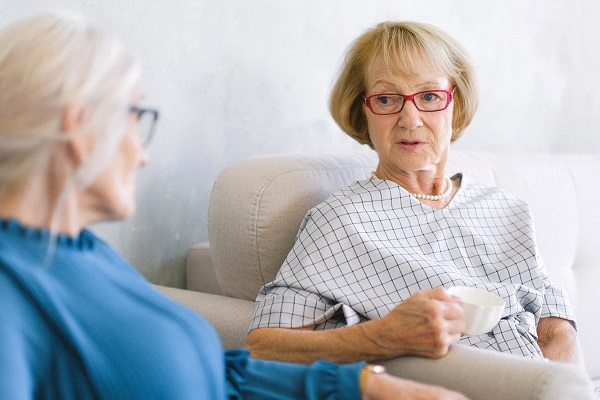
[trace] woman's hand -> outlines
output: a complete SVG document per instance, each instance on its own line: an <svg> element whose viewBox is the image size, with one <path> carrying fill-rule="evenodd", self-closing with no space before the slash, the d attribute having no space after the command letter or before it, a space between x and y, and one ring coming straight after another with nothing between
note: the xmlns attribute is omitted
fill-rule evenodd
<svg viewBox="0 0 600 400"><path fill-rule="evenodd" d="M461 394L438 386L434 386L403 379L386 374L370 374L366 380L362 395L362 400L466 400L467 398Z"/></svg>
<svg viewBox="0 0 600 400"><path fill-rule="evenodd" d="M413 355L436 358L446 355L451 345L457 342L466 326L463 310L460 305L460 300L452 296L443 288L437 288L418 292L397 306L387 315L379 320L375 321L365 330L365 334L385 350L389 358L401 355Z"/></svg>

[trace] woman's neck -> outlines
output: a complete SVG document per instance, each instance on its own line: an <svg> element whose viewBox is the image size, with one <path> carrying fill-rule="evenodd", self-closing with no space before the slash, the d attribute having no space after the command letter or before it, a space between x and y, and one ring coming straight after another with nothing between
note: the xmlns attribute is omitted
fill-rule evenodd
<svg viewBox="0 0 600 400"><path fill-rule="evenodd" d="M444 208L450 201L460 186L461 185L448 179L445 175L445 169L443 165L439 165L435 168L431 170L410 172L404 171L398 171L391 168L386 168L387 166L380 163L375 172L375 176L379 179L383 179L392 181L401 186L414 196L418 200L422 203L433 208L438 209Z"/></svg>
<svg viewBox="0 0 600 400"><path fill-rule="evenodd" d="M24 225L39 228L46 228L57 233L62 233L72 236L77 236L83 227L78 221L76 199L72 196L62 194L63 198L61 200L61 193L48 189L51 185L38 178L32 178L14 188L9 189L0 200L0 216L17 220Z"/></svg>
<svg viewBox="0 0 600 400"><path fill-rule="evenodd" d="M443 169L435 171L422 171L414 172L396 171L392 169L389 169L382 165L379 165L375 172L376 176L380 179L390 180L396 183L412 193L421 193L425 194L438 195L444 192L446 183L446 181Z"/></svg>

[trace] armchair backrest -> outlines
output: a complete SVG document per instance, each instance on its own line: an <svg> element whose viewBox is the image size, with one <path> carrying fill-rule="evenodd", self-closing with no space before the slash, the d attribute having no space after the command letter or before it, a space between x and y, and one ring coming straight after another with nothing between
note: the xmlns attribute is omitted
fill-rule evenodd
<svg viewBox="0 0 600 400"><path fill-rule="evenodd" d="M301 222L309 209L326 199L334 191L360 179L368 178L378 162L375 155L288 154L281 155L254 157L236 163L223 170L215 182L210 199L208 224L212 259L217 279L224 294L241 299L254 300L260 287L273 279L293 245Z"/></svg>

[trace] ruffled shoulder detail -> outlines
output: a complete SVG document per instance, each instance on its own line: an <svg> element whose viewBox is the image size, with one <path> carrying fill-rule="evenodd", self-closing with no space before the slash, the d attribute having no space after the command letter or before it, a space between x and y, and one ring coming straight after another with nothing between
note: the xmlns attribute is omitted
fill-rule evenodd
<svg viewBox="0 0 600 400"><path fill-rule="evenodd" d="M65 247L82 250L91 250L94 248L97 238L92 232L86 229L82 230L77 236L73 237L66 234L52 234L49 229L43 228L33 227L21 224L17 219L5 219L0 217L0 231L10 236L36 242L47 245L53 240L55 245L59 247Z"/></svg>
<svg viewBox="0 0 600 400"><path fill-rule="evenodd" d="M344 365L340 365L325 361L317 361L309 365L250 358L250 353L246 350L232 350L225 352L225 356L228 399L238 400L251 398L289 400L301 398L309 400L360 400L359 374L364 362Z"/></svg>
<svg viewBox="0 0 600 400"><path fill-rule="evenodd" d="M225 352L225 361L226 379L229 384L227 386L227 399L232 400L242 399L241 386L246 382L246 370L250 353L248 350L239 349L237 350L230 350Z"/></svg>

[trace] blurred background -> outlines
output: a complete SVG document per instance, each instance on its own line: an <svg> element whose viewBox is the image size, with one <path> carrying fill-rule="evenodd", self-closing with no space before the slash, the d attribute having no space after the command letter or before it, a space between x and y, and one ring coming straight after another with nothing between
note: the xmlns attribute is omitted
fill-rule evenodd
<svg viewBox="0 0 600 400"><path fill-rule="evenodd" d="M144 69L145 104L161 109L161 116L147 167L140 174L137 215L124 222L97 225L93 228L154 283L177 287L185 286L184 254L192 244L207 240L207 208L213 182L221 169L234 162L253 155L289 152L370 152L344 135L329 116L327 108L328 95L346 49L358 34L384 20L412 20L436 24L460 41L469 52L476 68L480 89L480 107L471 125L454 147L458 149L498 152L600 152L600 28L600 3L596 0L529 0L480 0L414 1L392 0L371 1L357 0L249 1L157 0L0 0L0 26L39 11L64 10L81 13L96 23L119 34L141 59Z"/></svg>

